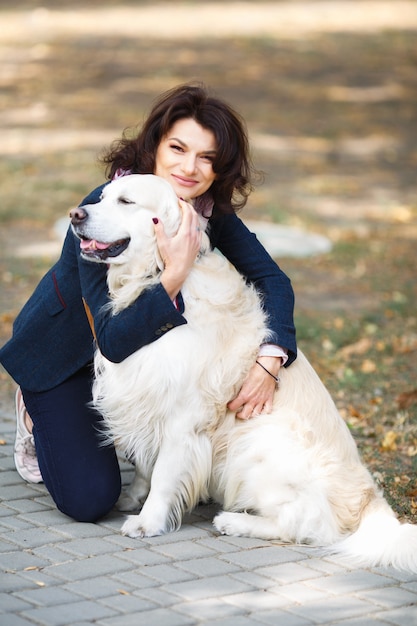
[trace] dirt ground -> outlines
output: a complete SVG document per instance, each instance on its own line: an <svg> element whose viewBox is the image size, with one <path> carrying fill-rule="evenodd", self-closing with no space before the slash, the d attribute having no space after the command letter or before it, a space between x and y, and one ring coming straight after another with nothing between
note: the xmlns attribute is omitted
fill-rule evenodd
<svg viewBox="0 0 417 626"><path fill-rule="evenodd" d="M181 82L201 80L226 99L246 118L257 167L264 172L265 183L255 191L244 213L249 218L281 223L327 236L334 243L331 253L306 259L284 258L276 259L292 279L296 295L296 318L299 342L325 380L356 437L365 458L402 516L415 519L417 507L416 351L417 127L417 3L398 0L374 2L364 0L284 2L88 2L27 2L0 2L0 132L2 147L0 221L0 343L10 337L12 321L37 282L58 254L52 225L104 178L96 162L98 153L126 128L140 123L158 93ZM14 385L4 372L0 372L1 405L10 411Z"/></svg>

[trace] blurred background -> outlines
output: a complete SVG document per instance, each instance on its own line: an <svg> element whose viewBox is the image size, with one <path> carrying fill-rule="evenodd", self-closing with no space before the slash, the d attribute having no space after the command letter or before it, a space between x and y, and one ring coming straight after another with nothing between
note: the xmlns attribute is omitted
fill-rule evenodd
<svg viewBox="0 0 417 626"><path fill-rule="evenodd" d="M292 280L296 295L296 319L299 343L330 389L359 444L363 456L401 515L416 520L417 400L416 361L417 339L416 303L417 175L417 2L408 0L319 0L259 2L159 2L56 1L0 1L0 136L1 140L0 183L0 343L10 336L14 318L43 274L59 255L60 241L55 224L92 189L105 179L96 157L127 127L139 125L159 93L182 82L201 81L230 103L246 118L256 166L265 173L265 183L254 192L242 216L249 220L300 229L307 235L318 234L332 243L329 252L304 256L302 241L290 252L273 255ZM0 409L12 416L14 383L0 370Z"/></svg>

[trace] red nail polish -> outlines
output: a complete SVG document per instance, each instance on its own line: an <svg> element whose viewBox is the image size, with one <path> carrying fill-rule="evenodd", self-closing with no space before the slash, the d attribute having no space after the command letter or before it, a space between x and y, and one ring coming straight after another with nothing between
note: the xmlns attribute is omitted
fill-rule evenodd
<svg viewBox="0 0 417 626"><path fill-rule="evenodd" d="M154 217L153 219L152 217L152 220L154 224L158 224L159 221L158 218Z"/></svg>

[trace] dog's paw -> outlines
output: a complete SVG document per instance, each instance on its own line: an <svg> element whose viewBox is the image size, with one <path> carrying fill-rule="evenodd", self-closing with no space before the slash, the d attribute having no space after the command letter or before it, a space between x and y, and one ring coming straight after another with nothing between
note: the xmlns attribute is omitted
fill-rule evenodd
<svg viewBox="0 0 417 626"><path fill-rule="evenodd" d="M136 538L151 537L160 535L164 533L164 530L157 526L153 526L148 524L144 524L141 519L141 515L130 515L127 519L122 526L121 531L123 535L128 536L132 538Z"/></svg>
<svg viewBox="0 0 417 626"><path fill-rule="evenodd" d="M124 512L129 512L134 511L140 509L142 505L141 501L136 498L133 498L129 493L125 492L120 495L120 496L115 505L118 510Z"/></svg>
<svg viewBox="0 0 417 626"><path fill-rule="evenodd" d="M242 513L222 512L215 516L213 520L213 524L217 531L224 535L237 536L241 536L245 534L245 530L242 526Z"/></svg>

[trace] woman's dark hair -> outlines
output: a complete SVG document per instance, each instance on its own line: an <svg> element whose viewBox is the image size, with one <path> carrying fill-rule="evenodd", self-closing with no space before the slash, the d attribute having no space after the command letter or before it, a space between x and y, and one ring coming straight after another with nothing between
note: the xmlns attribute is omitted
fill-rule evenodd
<svg viewBox="0 0 417 626"><path fill-rule="evenodd" d="M112 179L118 169L129 170L133 173L145 174L154 173L156 152L161 140L178 120L191 118L205 129L211 131L215 137L217 150L212 169L216 174L216 179L210 188L216 211L223 213L229 213L243 208L253 187L253 177L255 173L249 153L249 146L245 125L241 117L227 104L218 98L210 96L205 86L188 84L179 86L164 93L157 99L150 113L137 136L133 138L125 131L122 138L114 143L100 160L107 165L106 173L108 178Z"/></svg>

